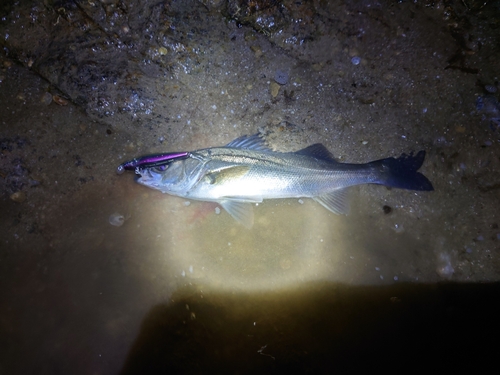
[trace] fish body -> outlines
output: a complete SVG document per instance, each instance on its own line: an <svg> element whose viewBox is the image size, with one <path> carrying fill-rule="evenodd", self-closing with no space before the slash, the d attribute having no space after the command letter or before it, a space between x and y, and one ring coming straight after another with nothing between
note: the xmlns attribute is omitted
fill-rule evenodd
<svg viewBox="0 0 500 375"><path fill-rule="evenodd" d="M253 225L253 210L251 204L261 202L265 199L288 198L312 198L336 214L347 213L349 209L346 192L347 188L351 186L371 183L412 190L433 191L432 183L418 171L424 160L425 152L421 151L414 156L404 154L400 157L383 159L364 164L339 163L322 144L315 144L295 152L276 152L269 149L262 138L257 135L240 137L223 147L207 148L186 153L182 158L170 159L163 165L143 164L136 169L138 183L169 194L191 199L217 202L238 221L249 228Z"/></svg>

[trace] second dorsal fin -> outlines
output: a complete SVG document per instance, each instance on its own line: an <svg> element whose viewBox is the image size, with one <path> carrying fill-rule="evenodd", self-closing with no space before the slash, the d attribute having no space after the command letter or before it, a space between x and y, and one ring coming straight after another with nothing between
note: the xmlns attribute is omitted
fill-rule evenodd
<svg viewBox="0 0 500 375"><path fill-rule="evenodd" d="M334 157L331 153L323 144L317 143L297 151L296 150L295 154L309 156L313 157L317 159L328 161L336 161Z"/></svg>

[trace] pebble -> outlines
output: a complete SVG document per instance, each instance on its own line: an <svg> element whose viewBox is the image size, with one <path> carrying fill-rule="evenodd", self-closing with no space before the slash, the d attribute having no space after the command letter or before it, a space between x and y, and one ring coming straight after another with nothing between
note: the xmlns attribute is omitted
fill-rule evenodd
<svg viewBox="0 0 500 375"><path fill-rule="evenodd" d="M312 64L312 66L313 70L318 71L318 72L322 70L324 66L324 64L322 63L314 63L316 64Z"/></svg>
<svg viewBox="0 0 500 375"><path fill-rule="evenodd" d="M436 269L436 271L441 277L446 278L451 278L454 272L454 269L451 263L451 256L446 253L440 253L438 256L438 266Z"/></svg>
<svg viewBox="0 0 500 375"><path fill-rule="evenodd" d="M125 220L124 216L118 213L112 213L109 218L109 222L111 225L119 227L123 225L125 221Z"/></svg>
<svg viewBox="0 0 500 375"><path fill-rule="evenodd" d="M262 56L263 54L262 49L258 46L252 46L250 47L251 49L254 53L256 58L258 58Z"/></svg>
<svg viewBox="0 0 500 375"><path fill-rule="evenodd" d="M286 270L290 269L292 263L290 259L285 258L280 260L280 265L281 269Z"/></svg>
<svg viewBox="0 0 500 375"><path fill-rule="evenodd" d="M496 93L498 89L497 88L495 85L485 85L484 87L487 92L490 93Z"/></svg>
<svg viewBox="0 0 500 375"><path fill-rule="evenodd" d="M53 95L52 98L55 103L59 105L64 106L68 105L69 101L64 98L58 95Z"/></svg>
<svg viewBox="0 0 500 375"><path fill-rule="evenodd" d="M361 58L357 56L353 56L355 57L352 57L351 62L353 65L359 65L361 61Z"/></svg>
<svg viewBox="0 0 500 375"><path fill-rule="evenodd" d="M394 229L396 233L400 233L404 232L404 228L403 225L398 224L394 224L393 230Z"/></svg>
<svg viewBox="0 0 500 375"><path fill-rule="evenodd" d="M305 202L301 199L299 199L298 202L299 204L303 204Z"/></svg>
<svg viewBox="0 0 500 375"><path fill-rule="evenodd" d="M274 79L277 83L281 85L284 85L289 82L288 81L289 78L288 73L280 70L276 70L275 74Z"/></svg>
<svg viewBox="0 0 500 375"><path fill-rule="evenodd" d="M52 95L48 92L45 92L42 96L40 100L43 104L47 105L51 104L53 99Z"/></svg>
<svg viewBox="0 0 500 375"><path fill-rule="evenodd" d="M496 115L500 112L500 104L496 97L492 95L488 95L484 96L478 96L476 102L476 110L479 111L484 111L484 112Z"/></svg>
<svg viewBox="0 0 500 375"><path fill-rule="evenodd" d="M270 92L272 97L275 98L276 98L279 92L281 86L277 83L273 81L273 82L270 83Z"/></svg>
<svg viewBox="0 0 500 375"><path fill-rule="evenodd" d="M24 192L20 191L17 191L10 195L10 199L14 201L14 202L21 203L25 201L26 200L26 196Z"/></svg>
<svg viewBox="0 0 500 375"><path fill-rule="evenodd" d="M219 207L215 207L215 212L217 215L220 214L221 211Z"/></svg>
<svg viewBox="0 0 500 375"><path fill-rule="evenodd" d="M476 100L476 110L478 110L478 111L483 109L484 107L484 101L483 97L479 96L478 96Z"/></svg>

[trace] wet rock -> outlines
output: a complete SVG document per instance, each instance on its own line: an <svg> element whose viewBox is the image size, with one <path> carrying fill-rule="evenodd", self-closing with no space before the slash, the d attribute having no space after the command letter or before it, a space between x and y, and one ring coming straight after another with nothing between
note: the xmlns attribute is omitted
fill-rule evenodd
<svg viewBox="0 0 500 375"><path fill-rule="evenodd" d="M154 85L140 82L155 72L144 72L147 68L142 60L149 48L159 51L158 56L164 61L169 55L164 56L166 46L158 46L159 42L171 41L168 34L170 23L165 12L171 3L154 0L130 0L126 2L62 2L51 10L35 5L30 2L17 3L10 8L11 12L5 16L0 28L1 35L10 35L5 41L5 48L8 48L10 57L28 66L60 91L69 100L83 107L92 118L99 119L115 115L117 123L124 123L141 115L151 116L151 97L157 97ZM67 104L67 99L55 95L52 100L61 105ZM137 80L128 80L132 71Z"/></svg>
<svg viewBox="0 0 500 375"><path fill-rule="evenodd" d="M286 6L279 1L261 0L254 1L244 0L229 0L226 7L223 11L227 16L243 24L249 25L266 35L273 33L278 31L289 23L288 10Z"/></svg>
<svg viewBox="0 0 500 375"><path fill-rule="evenodd" d="M198 0L209 9L212 10L220 10L224 8L226 4L226 1L224 0Z"/></svg>

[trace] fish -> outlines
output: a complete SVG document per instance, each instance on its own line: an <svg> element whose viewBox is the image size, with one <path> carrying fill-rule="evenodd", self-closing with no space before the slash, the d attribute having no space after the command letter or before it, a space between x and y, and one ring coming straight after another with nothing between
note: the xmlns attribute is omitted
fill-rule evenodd
<svg viewBox="0 0 500 375"><path fill-rule="evenodd" d="M419 191L433 191L433 185L419 170L425 159L425 150L416 153L404 154L397 158L391 157L360 164L342 163L336 160L330 151L320 142L294 152L281 152L273 151L259 134L242 136L221 147L206 148L193 151L153 155L135 159L121 164L117 169L118 173L133 169L138 176L135 181L147 187L172 195L195 200L216 202L221 206L237 221L247 228L252 228L254 221L253 205L267 199L296 198L311 198L335 214L347 214L349 210L348 191L350 187L363 184L380 184L388 187Z"/></svg>

